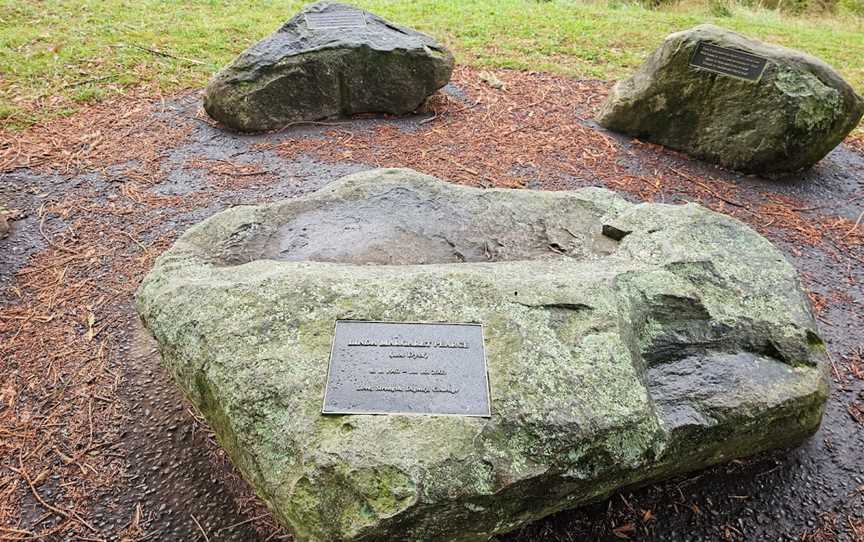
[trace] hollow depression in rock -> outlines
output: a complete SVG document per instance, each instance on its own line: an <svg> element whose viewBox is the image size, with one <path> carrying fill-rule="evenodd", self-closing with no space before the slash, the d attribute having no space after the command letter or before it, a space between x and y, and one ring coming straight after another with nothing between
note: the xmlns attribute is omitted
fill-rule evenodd
<svg viewBox="0 0 864 542"><path fill-rule="evenodd" d="M235 265L263 259L364 264L396 265L533 260L565 256L578 259L609 254L618 242L602 235L600 223L604 210L588 199L582 200L564 194L539 200L531 195L498 190L454 192L448 185L438 187L405 183L399 186L366 186L361 189L319 192L315 202L299 200L286 202L273 208L265 219L244 223L212 253L213 263L220 265ZM398 169L381 172L382 179L404 176Z"/></svg>
<svg viewBox="0 0 864 542"><path fill-rule="evenodd" d="M350 175L310 195L270 205L232 208L190 229L158 261L139 289L136 306L178 385L208 420L229 456L298 541L483 540L557 511L604 498L615 490L802 441L818 428L827 395L825 351L794 269L771 243L738 221L695 205L631 204L607 189L591 188L570 192L477 189L458 186L408 170L388 169ZM322 401L336 320L483 323L492 417L372 415L322 415Z"/></svg>

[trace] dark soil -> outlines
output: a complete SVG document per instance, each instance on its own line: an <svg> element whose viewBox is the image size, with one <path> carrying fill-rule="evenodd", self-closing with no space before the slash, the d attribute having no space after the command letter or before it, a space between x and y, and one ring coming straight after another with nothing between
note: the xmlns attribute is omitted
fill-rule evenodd
<svg viewBox="0 0 864 542"><path fill-rule="evenodd" d="M267 202L311 192L346 174L376 166L405 165L462 183L556 190L603 184L632 198L671 202L697 201L747 221L777 244L800 271L833 359L833 390L820 431L800 447L725 465L660 484L622 492L596 505L562 513L499 538L502 542L608 540L691 541L738 540L864 541L864 266L858 220L864 207L864 154L843 144L811 171L779 180L740 176L666 150L605 133L590 122L591 112L605 93L606 83L572 81L548 76L500 72L510 90L484 89L470 70L463 70L449 91L421 115L400 119L361 119L256 136L237 135L219 129L197 115L198 95L179 96L150 109L137 122L179 136L145 141L124 134L113 143L62 161L54 147L40 151L39 160L7 165L0 181L0 202L25 214L0 243L0 368L9 378L0 387L0 539L95 540L258 540L287 538L227 461L206 426L191 409L160 364L153 343L138 323L132 300L135 287L156 256L190 225L233 205ZM550 112L546 125L524 113L535 109Z"/></svg>

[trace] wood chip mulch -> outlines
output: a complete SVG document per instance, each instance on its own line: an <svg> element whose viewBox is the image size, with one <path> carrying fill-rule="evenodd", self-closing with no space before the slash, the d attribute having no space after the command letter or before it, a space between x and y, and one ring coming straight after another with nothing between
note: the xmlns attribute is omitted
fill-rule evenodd
<svg viewBox="0 0 864 542"><path fill-rule="evenodd" d="M130 317L133 292L157 256L172 243L178 232L159 233L160 220L211 204L206 194L181 197L161 195L153 189L166 180L165 155L187 138L195 119L181 119L165 111L166 98L134 93L90 107L78 114L19 132L0 132L0 174L21 170L69 177L94 172L109 181L102 194L71 189L60 197L49 198L37 209L40 233L47 247L31 258L8 289L13 302L0 306L0 497L0 540L63 539L106 540L93 521L97 494L124 481L126 465L117 450L123 435L124 415L117 397L125 383L123 367L124 322ZM384 120L371 129L356 129L347 123L326 129L320 137L293 137L269 146L289 160L303 154L325 161L412 168L466 185L562 189L594 184L625 192L637 200L674 202L694 201L747 222L762 233L801 248L818 247L849 266L864 264L864 224L789 197L747 191L721 173L700 173L681 165L678 154L650 144L618 140L593 127L591 117L609 89L605 82L572 80L545 74L495 71L500 88L492 88L470 68L459 68L454 80L465 96L437 95L427 106L427 115L407 129ZM217 191L274 181L272 173L253 165L191 157L185 166L207 171ZM113 541L145 538L147 511L131 509L126 531L112 534ZM861 378L861 351L842 360L849 373ZM51 229L51 217L61 218L68 227ZM851 144L864 153L860 139Z"/></svg>
<svg viewBox="0 0 864 542"><path fill-rule="evenodd" d="M19 273L9 292L13 302L0 307L0 428L0 540L48 539L74 536L82 540L104 540L91 517L96 507L92 496L123 481L126 459L117 452L123 431L124 413L117 397L123 382L122 329L136 286L160 252L169 246L173 236L144 245L140 239L155 226L147 210L181 205L178 199L155 194L147 189L165 177L159 166L163 152L183 139L188 129L160 114L164 102L134 95L97 105L80 114L19 133L0 133L0 174L20 170L70 177L82 173L99 173L114 183L102 194L72 189L56 198L48 198L36 209L39 231L48 248L34 255ZM128 532L116 534L121 539L134 540L142 519L140 510L130 510ZM46 222L54 216L69 226L53 232Z"/></svg>

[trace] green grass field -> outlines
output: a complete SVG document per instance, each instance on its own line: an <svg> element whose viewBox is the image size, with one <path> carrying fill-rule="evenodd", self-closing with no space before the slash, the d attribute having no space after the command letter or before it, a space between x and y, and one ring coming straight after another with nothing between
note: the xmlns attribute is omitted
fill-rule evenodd
<svg viewBox="0 0 864 542"><path fill-rule="evenodd" d="M16 128L75 111L77 105L147 83L165 91L204 85L212 73L253 42L272 32L302 5L301 1L237 0L0 0L0 125ZM707 5L682 4L651 10L634 3L560 0L541 2L534 0L364 0L353 2L397 22L409 25L436 36L454 50L460 63L554 72L576 77L615 79L627 75L668 33L709 21L761 39L804 50L829 62L860 92L864 92L864 19L852 16L786 16L770 10L733 7L730 16L720 17ZM160 56L152 51L163 52L174 57Z"/></svg>

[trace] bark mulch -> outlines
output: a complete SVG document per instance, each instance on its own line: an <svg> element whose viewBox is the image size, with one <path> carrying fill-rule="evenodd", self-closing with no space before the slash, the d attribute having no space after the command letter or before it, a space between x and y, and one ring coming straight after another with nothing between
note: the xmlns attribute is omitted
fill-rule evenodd
<svg viewBox="0 0 864 542"><path fill-rule="evenodd" d="M123 529L106 533L94 519L97 510L111 507L110 496L129 482L130 458L120 451L129 417L118 397L129 384L125 359L134 290L157 256L181 233L163 225L177 217L218 204L219 194L277 182L279 175L256 163L189 155L182 169L204 171L209 188L175 196L160 190L172 171L165 158L208 119L177 114L167 106L190 93L164 97L143 91L95 105L71 117L16 132L0 132L0 175L22 173L68 179L68 189L31 196L39 204L22 211L33 216L42 244L5 288L7 302L0 307L0 510L0 540L145 540L154 511L136 507L111 512L129 517ZM633 200L675 203L693 201L737 218L793 251L819 251L843 275L838 283L810 293L817 316L839 304L856 315L852 326L862 330L859 304L847 289L861 289L855 270L864 263L864 225L861 217L838 212L829 204L817 203L697 162L657 146L615 136L598 129L590 118L608 92L608 82L574 80L545 74L508 71L494 72L504 88L491 88L473 68L459 68L453 80L459 91L437 94L415 118L312 123L313 130L296 136L293 130L254 144L255 150L275 152L286 161L310 158L323 162L411 168L465 185L560 190L595 184L623 192ZM834 356L832 370L839 386L864 379L861 345ZM239 506L264 538L285 536L247 490L236 498ZM606 535L638 539L639 529L655 520L650 510L633 510L606 527ZM847 517L821 523L801 539L821 540L836 528L864 540L862 518ZM850 402L848 414L864 425L862 405ZM849 139L847 146L864 155L864 141ZM864 197L860 188L843 199L850 205ZM822 280L818 273L804 274L808 287ZM99 182L75 184L71 181L89 176ZM739 526L724 531L734 540Z"/></svg>

